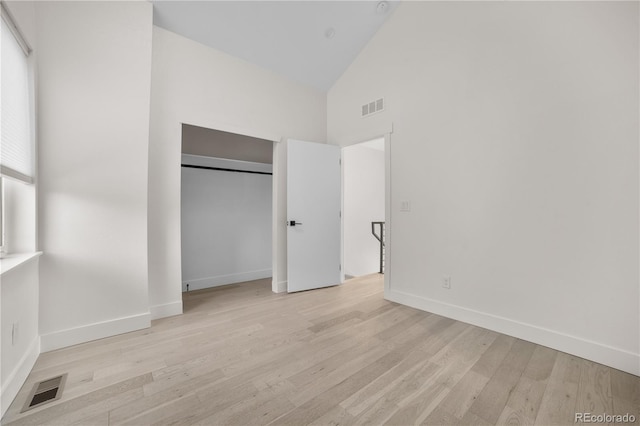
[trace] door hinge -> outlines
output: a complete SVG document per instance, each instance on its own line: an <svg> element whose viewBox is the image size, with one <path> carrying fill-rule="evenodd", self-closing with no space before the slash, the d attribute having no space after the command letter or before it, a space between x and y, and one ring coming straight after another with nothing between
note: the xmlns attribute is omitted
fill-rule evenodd
<svg viewBox="0 0 640 426"><path fill-rule="evenodd" d="M340 210L339 215L340 219L342 217L341 212Z"/></svg>
<svg viewBox="0 0 640 426"><path fill-rule="evenodd" d="M341 165L342 164L342 160L340 158L339 160L339 164Z"/></svg>
<svg viewBox="0 0 640 426"><path fill-rule="evenodd" d="M339 269L341 272L341 264L339 264Z"/></svg>

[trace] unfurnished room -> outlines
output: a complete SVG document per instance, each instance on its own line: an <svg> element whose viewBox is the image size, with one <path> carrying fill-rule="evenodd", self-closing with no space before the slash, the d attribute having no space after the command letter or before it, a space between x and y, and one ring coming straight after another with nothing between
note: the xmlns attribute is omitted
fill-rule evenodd
<svg viewBox="0 0 640 426"><path fill-rule="evenodd" d="M0 413L2 425L436 425L508 425L640 424L640 1L454 1L374 0L346 1L199 1L177 0L68 1L0 0Z"/></svg>

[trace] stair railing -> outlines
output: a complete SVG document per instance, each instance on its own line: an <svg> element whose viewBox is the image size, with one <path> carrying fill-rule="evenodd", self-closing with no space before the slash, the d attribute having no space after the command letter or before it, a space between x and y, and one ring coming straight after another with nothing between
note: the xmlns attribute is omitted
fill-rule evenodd
<svg viewBox="0 0 640 426"><path fill-rule="evenodd" d="M379 268L379 273L384 274L384 270L385 262L384 260L385 256L385 222L372 222L372 233L375 238L379 241L380 246L379 253L380 251ZM380 233L376 233L376 227L378 227Z"/></svg>

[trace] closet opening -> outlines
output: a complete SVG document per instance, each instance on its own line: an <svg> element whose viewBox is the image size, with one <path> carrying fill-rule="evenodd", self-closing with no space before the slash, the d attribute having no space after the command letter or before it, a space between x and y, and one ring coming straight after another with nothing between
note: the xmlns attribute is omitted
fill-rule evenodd
<svg viewBox="0 0 640 426"><path fill-rule="evenodd" d="M273 141L212 129L182 124L181 199L182 289L185 312L197 306L197 296L213 291L218 287L238 283L239 288L271 290L272 273L273 161Z"/></svg>

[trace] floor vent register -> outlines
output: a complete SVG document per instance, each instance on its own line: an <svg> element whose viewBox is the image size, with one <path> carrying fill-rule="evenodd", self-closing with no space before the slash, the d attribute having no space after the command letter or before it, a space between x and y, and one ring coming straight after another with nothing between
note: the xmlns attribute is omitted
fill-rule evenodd
<svg viewBox="0 0 640 426"><path fill-rule="evenodd" d="M66 382L67 374L63 374L63 375L48 379L38 383L34 384L33 388L21 412L27 411L59 399L61 397L65 382Z"/></svg>

